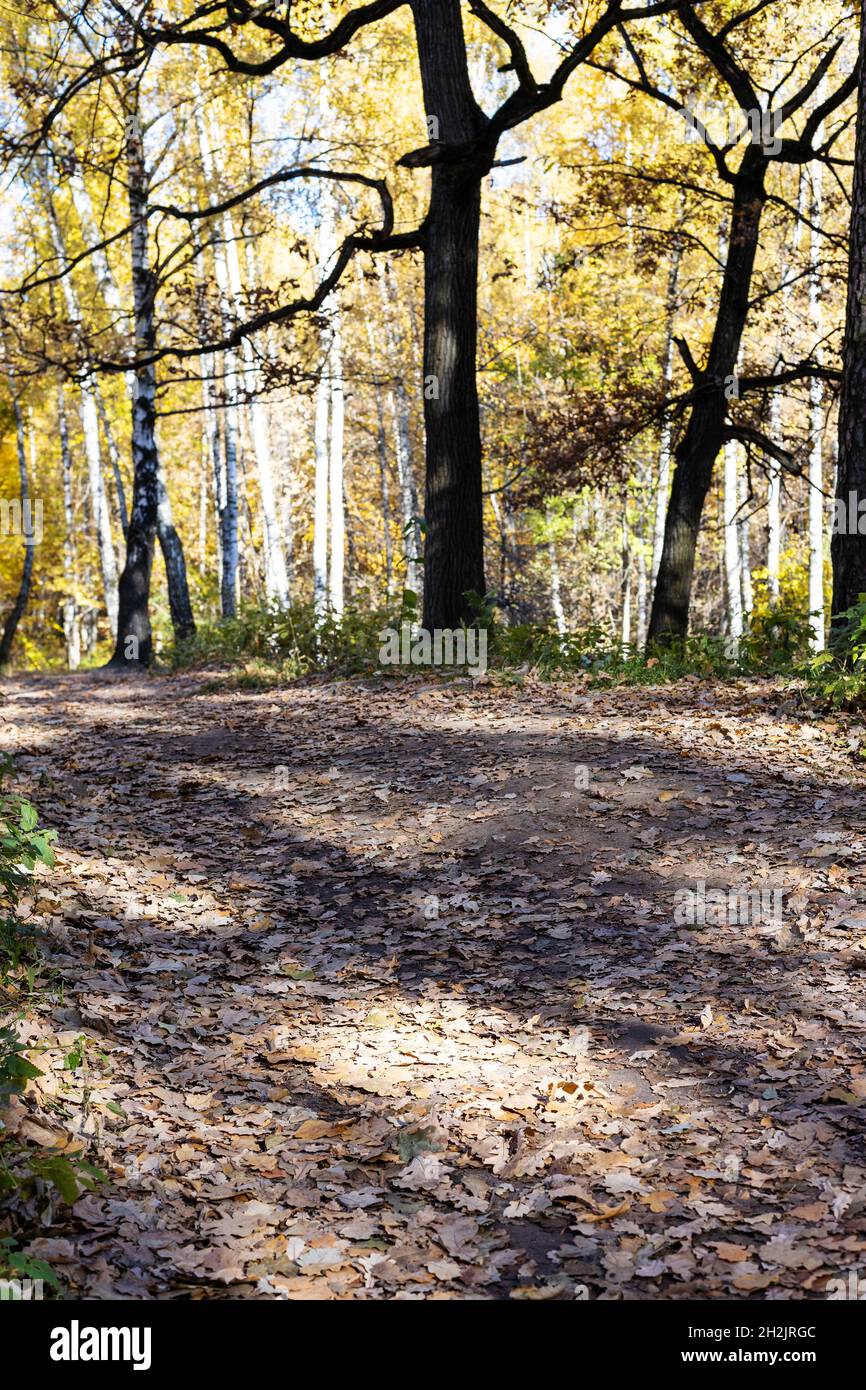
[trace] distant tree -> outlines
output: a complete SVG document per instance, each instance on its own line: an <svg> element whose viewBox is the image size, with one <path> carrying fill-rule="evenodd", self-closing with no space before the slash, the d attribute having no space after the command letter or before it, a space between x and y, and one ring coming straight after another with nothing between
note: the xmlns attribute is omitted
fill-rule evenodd
<svg viewBox="0 0 866 1390"><path fill-rule="evenodd" d="M730 191L730 209L724 242L727 249L711 339L705 363L696 362L684 338L676 341L693 383L687 421L678 445L648 634L652 642L686 634L693 575L700 524L716 458L726 441L739 440L778 456L778 445L732 414L733 382L739 395L768 387L764 377L737 378L738 360L751 302L751 289L763 213L770 195L767 183L770 168L787 163L801 166L812 160L832 160L832 148L844 125L825 135L824 123L856 89L856 72L846 76L829 96L811 107L798 135L783 135L783 128L818 93L842 46L843 38L833 37L839 19L832 16L819 40L825 50L797 91L773 106L779 86L764 101L754 72L748 35L738 56L733 43L739 29L774 2L742 11L712 29L692 2L679 0L674 11L693 52L702 55L706 68L675 73L678 90L698 90L708 74L715 77L739 118L739 126L718 141L700 120L691 120L715 165L717 175ZM684 120L684 101L671 90L670 74L652 78L649 61L628 33L623 32L623 66L604 65L632 88L652 97ZM815 374L838 375L812 362L791 367L775 384ZM786 59L786 66L794 70L805 54ZM808 52L817 45L812 35Z"/></svg>

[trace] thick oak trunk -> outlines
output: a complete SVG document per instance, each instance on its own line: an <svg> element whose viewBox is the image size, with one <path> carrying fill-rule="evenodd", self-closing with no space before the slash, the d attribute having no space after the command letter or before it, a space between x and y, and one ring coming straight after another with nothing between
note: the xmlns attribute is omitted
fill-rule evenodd
<svg viewBox="0 0 866 1390"><path fill-rule="evenodd" d="M483 544L481 446L476 376L476 293L480 212L480 185L455 189L448 171L435 170L425 248L424 414L426 431L426 451L424 583L424 625L428 630L453 628L470 615L465 595L470 591L485 593Z"/></svg>
<svg viewBox="0 0 866 1390"><path fill-rule="evenodd" d="M670 480L672 421L666 414L661 425L659 448L657 485L654 520L651 578L655 586L662 553ZM666 392L670 393L674 373L675 345L674 341L679 279L683 249L682 239L678 237L673 252L668 280L666 338L663 375Z"/></svg>
<svg viewBox="0 0 866 1390"><path fill-rule="evenodd" d="M444 157L433 163L430 205L424 231L425 312L423 364L426 453L424 588L424 625L428 630L453 628L471 615L465 596L469 590L484 594L481 445L476 376L477 286L482 167L454 156L452 151L481 135L486 120L475 101L469 80L459 0L412 0L425 105L434 140L442 145Z"/></svg>
<svg viewBox="0 0 866 1390"><path fill-rule="evenodd" d="M840 629L840 615L857 602L860 595L866 592L866 537L858 533L859 505L866 496L866 18L861 23L858 113L850 227L849 271L845 339L843 353L843 380L840 405L837 483L837 514L846 519L846 525L835 525L831 546L833 577L832 616L835 631Z"/></svg>

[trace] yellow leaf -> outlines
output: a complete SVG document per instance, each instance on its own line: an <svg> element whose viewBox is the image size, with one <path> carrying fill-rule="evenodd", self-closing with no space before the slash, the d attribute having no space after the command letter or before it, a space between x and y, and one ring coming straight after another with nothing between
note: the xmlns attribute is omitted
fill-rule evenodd
<svg viewBox="0 0 866 1390"><path fill-rule="evenodd" d="M315 1140L333 1136L336 1132L333 1126L327 1122L317 1119L309 1119L302 1122L300 1126L294 1131L293 1137L302 1140Z"/></svg>

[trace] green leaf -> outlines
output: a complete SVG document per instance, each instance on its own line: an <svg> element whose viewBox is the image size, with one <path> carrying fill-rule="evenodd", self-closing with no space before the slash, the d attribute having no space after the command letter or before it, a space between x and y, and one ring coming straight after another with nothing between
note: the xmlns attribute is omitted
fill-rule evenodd
<svg viewBox="0 0 866 1390"><path fill-rule="evenodd" d="M56 1289L60 1288L59 1279L48 1264L23 1252L14 1252L8 1256L9 1265L28 1278L41 1280L49 1284Z"/></svg>
<svg viewBox="0 0 866 1390"><path fill-rule="evenodd" d="M67 1159L60 1157L56 1157L45 1160L31 1160L30 1166L35 1176L51 1183L56 1187L60 1195L67 1203L72 1204L76 1201L79 1195L79 1185L75 1170Z"/></svg>
<svg viewBox="0 0 866 1390"><path fill-rule="evenodd" d="M32 837L31 844L38 858L49 867L53 867L56 861L54 853L51 847L51 843L56 837L56 831L42 831Z"/></svg>

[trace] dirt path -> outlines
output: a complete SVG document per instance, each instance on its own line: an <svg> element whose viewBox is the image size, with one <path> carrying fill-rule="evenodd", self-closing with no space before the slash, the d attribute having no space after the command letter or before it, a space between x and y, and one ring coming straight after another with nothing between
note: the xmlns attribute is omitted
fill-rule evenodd
<svg viewBox="0 0 866 1390"><path fill-rule="evenodd" d="M584 693L578 685L503 691L491 685L438 687L417 679L380 689L334 684L255 694L210 690L201 679L108 680L86 677L7 682L2 736L46 821L59 829L59 867L41 879L31 913L53 938L53 963L67 982L63 1009L41 1019L33 1040L47 1043L45 1084L26 1103L48 1129L81 1136L114 1180L34 1244L76 1291L91 1297L447 1298L824 1297L828 1280L866 1266L866 1003L866 780L836 725L801 726L770 687L736 690L687 684L660 692ZM710 887L784 889L783 920L716 925L675 923L674 893ZM64 1048L81 1033L91 1040L81 1072L60 1072Z"/></svg>

